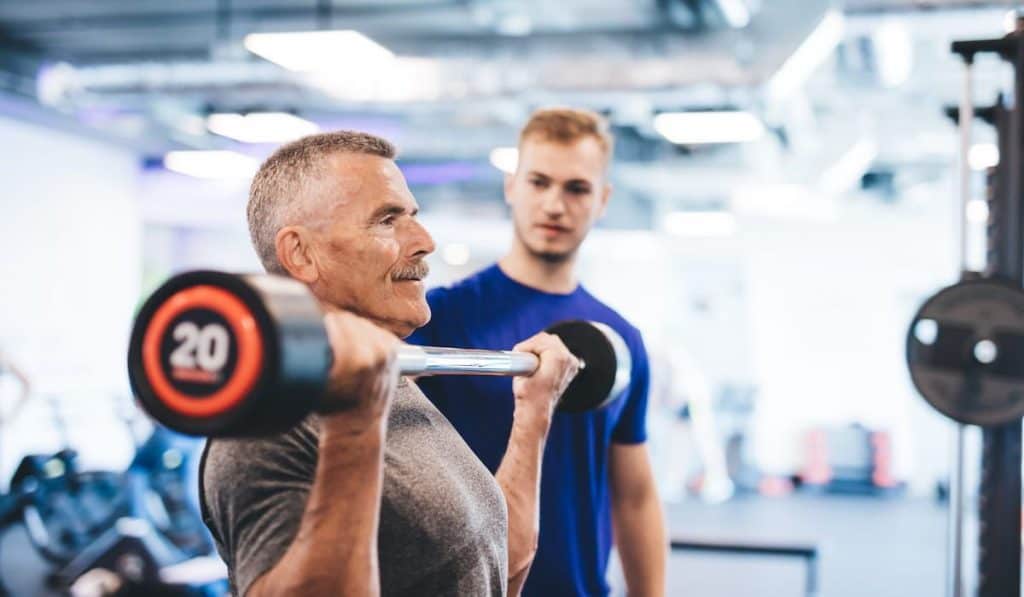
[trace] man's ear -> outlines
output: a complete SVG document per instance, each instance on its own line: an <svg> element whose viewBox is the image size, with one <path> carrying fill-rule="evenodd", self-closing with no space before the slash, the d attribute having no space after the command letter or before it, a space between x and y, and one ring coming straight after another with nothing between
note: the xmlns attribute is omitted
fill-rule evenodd
<svg viewBox="0 0 1024 597"><path fill-rule="evenodd" d="M611 182L606 182L601 194L600 201L600 206L598 216L600 218L604 216L606 211L609 200L613 190L613 186Z"/></svg>
<svg viewBox="0 0 1024 597"><path fill-rule="evenodd" d="M275 238L275 246L278 259L283 268L294 278L309 285L319 279L319 270L317 266L315 250L313 245L310 231L303 226L286 226L279 230Z"/></svg>

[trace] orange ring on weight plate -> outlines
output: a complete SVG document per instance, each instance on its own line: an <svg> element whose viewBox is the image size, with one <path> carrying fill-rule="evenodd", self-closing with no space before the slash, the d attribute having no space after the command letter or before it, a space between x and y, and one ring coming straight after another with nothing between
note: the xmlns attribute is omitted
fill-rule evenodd
<svg viewBox="0 0 1024 597"><path fill-rule="evenodd" d="M252 312L238 297L223 289L210 285L199 285L177 292L156 310L149 322L142 343L142 357L145 374L156 395L165 406L178 413L189 417L208 418L224 413L236 406L252 391L262 372L264 357L262 336ZM174 318L183 312L195 308L207 308L224 317L229 323L234 334L237 348L237 362L232 376L223 388L206 397L191 397L175 388L167 378L161 365L160 350L163 337Z"/></svg>

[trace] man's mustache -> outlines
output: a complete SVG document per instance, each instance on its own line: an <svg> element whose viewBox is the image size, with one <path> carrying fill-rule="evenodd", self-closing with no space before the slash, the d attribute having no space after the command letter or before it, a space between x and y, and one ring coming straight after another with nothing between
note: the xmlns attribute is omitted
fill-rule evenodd
<svg viewBox="0 0 1024 597"><path fill-rule="evenodd" d="M410 264L395 271L391 278L396 281L413 280L423 280L429 273L429 266L425 261L421 260L414 263Z"/></svg>

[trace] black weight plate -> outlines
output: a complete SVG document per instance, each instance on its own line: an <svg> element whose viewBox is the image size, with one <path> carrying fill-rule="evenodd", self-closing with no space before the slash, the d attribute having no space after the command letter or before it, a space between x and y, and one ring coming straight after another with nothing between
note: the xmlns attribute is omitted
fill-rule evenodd
<svg viewBox="0 0 1024 597"><path fill-rule="evenodd" d="M1002 280L966 280L942 290L926 301L913 318L906 340L906 354L912 381L925 400L940 412L962 423L988 426L1011 422L1024 416L1024 291Z"/></svg>
<svg viewBox="0 0 1024 597"><path fill-rule="evenodd" d="M621 364L615 348L607 333L591 323L586 321L564 321L549 327L546 331L559 337L569 350L585 364L563 394L557 406L559 411L577 413L601 408L617 396L617 375L620 374Z"/></svg>

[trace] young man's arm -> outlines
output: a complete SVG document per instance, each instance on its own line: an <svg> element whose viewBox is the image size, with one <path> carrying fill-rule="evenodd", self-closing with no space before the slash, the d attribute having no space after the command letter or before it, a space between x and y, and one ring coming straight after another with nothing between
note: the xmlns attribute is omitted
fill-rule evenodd
<svg viewBox="0 0 1024 597"><path fill-rule="evenodd" d="M632 597L659 597L665 594L665 573L667 554L667 541L663 514L645 444L619 444L613 443L610 448L610 475L613 528L626 582L628 594Z"/></svg>
<svg viewBox="0 0 1024 597"><path fill-rule="evenodd" d="M495 476L505 497L508 509L508 552L509 596L516 596L520 594L538 546L540 478L544 447L553 415L554 406L578 370L578 362L557 336L542 333L516 346L513 350L532 352L538 355L541 365L532 376L515 378L513 385L515 404L512 430L506 452Z"/></svg>

